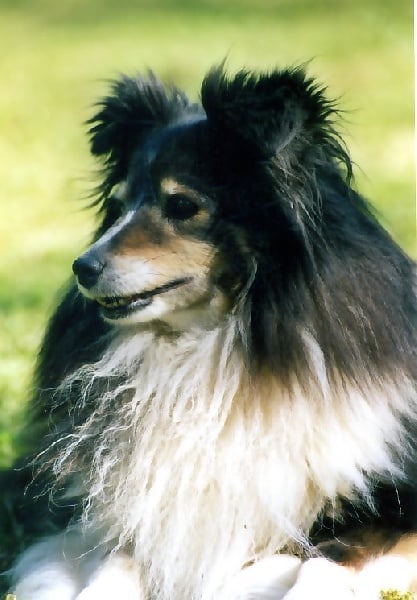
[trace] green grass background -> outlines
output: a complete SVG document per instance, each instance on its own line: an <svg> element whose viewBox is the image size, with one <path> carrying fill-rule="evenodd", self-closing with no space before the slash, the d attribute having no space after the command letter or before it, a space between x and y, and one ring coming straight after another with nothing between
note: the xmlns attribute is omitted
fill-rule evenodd
<svg viewBox="0 0 417 600"><path fill-rule="evenodd" d="M167 80L174 81L196 97L203 73L227 55L230 70L244 66L265 69L311 61L308 70L328 86L330 95L340 98L340 106L347 111L343 128L354 160L361 167L356 170L357 186L371 199L393 236L415 257L415 189L413 147L413 41L411 0L81 0L0 0L0 199L0 464L8 464L17 451L15 435L21 423L22 407L30 389L30 375L40 337L57 292L69 273L72 259L86 245L94 215L81 209L94 180L94 165L89 156L83 123L90 116L92 102L106 90L106 81L121 72L132 73L150 67Z"/></svg>

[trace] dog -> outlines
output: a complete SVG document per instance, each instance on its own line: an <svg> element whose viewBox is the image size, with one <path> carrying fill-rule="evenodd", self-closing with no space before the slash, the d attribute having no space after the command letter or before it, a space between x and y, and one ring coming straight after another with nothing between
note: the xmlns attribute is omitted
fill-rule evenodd
<svg viewBox="0 0 417 600"><path fill-rule="evenodd" d="M8 588L20 600L228 600L378 599L381 590L415 591L417 583L416 427L417 423L417 313L415 265L377 221L367 201L353 188L352 162L337 129L340 111L324 89L300 67L257 74L243 70L230 77L222 65L211 70L202 83L201 102L193 103L175 86L165 85L153 74L117 79L89 122L90 148L102 167L95 197L99 223L90 246L73 264L74 276L49 325L40 352L24 455L15 471L3 475L5 497L2 521L8 521L9 557Z"/></svg>

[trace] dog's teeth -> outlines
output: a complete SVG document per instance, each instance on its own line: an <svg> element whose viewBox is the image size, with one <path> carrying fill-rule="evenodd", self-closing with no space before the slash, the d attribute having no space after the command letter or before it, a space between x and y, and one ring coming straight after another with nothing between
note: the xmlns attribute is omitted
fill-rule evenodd
<svg viewBox="0 0 417 600"><path fill-rule="evenodd" d="M189 277L184 277L184 278L173 280L152 290L146 291L128 296L118 297L100 297L96 298L96 302L102 306L110 310L127 306L134 303L137 303L137 307L144 307L152 301L153 296L172 290L189 282L191 278Z"/></svg>
<svg viewBox="0 0 417 600"><path fill-rule="evenodd" d="M116 308L128 305L129 304L133 301L133 296L127 297L105 298L98 298L97 301L99 304L107 308Z"/></svg>

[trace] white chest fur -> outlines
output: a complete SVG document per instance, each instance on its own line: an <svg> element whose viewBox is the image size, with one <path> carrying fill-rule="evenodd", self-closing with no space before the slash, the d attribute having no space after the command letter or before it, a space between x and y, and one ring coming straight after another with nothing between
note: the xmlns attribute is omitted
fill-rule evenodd
<svg viewBox="0 0 417 600"><path fill-rule="evenodd" d="M352 387L341 394L330 388L319 346L305 336L315 377L308 395L294 383L291 392L270 376L255 384L250 381L236 344L236 321L230 321L226 327L190 333L174 340L155 338L151 333L120 334L99 362L79 370L62 388L73 385L75 379L85 383L82 404L95 402L91 417L79 427L56 459L56 471L64 471L88 445L92 454L92 469L84 474L86 499L85 524L103 532L102 540L117 548L132 547L137 562L145 568L147 589L162 598L214 598L217 587L249 561L273 554L290 541L302 543L319 510L339 493L348 495L356 488L366 494L366 473L375 470L389 473L395 470L389 448L399 436L399 427L393 413L400 392L391 384L369 387L366 394ZM106 391L94 392L96 382L107 381Z"/></svg>

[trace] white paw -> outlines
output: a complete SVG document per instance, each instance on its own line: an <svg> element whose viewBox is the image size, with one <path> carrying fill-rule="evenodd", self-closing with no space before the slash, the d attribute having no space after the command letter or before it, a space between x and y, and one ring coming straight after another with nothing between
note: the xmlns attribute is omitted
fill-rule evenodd
<svg viewBox="0 0 417 600"><path fill-rule="evenodd" d="M73 600L80 588L80 583L75 569L63 558L63 536L51 536L28 548L20 557L12 569L12 576L14 583L14 593L19 600Z"/></svg>
<svg viewBox="0 0 417 600"><path fill-rule="evenodd" d="M356 598L359 600L379 600L381 596L381 591L395 590L403 594L409 591L414 575L412 566L406 558L394 555L387 555L378 558L371 562L365 565L363 569L358 573L356 586L357 590Z"/></svg>
<svg viewBox="0 0 417 600"><path fill-rule="evenodd" d="M293 556L285 555L276 555L264 559L244 568L225 586L215 594L216 600L280 600L291 587L296 579L301 563L300 559Z"/></svg>
<svg viewBox="0 0 417 600"><path fill-rule="evenodd" d="M123 600L141 600L143 597L140 586L139 575L132 560L127 555L115 554L109 556L97 570L90 577L85 588L76 596L76 600L113 600L116 598L123 598Z"/></svg>
<svg viewBox="0 0 417 600"><path fill-rule="evenodd" d="M29 572L16 583L14 593L19 600L73 600L77 594L78 585L73 575L69 573L59 564L49 563Z"/></svg>
<svg viewBox="0 0 417 600"><path fill-rule="evenodd" d="M306 600L310 598L315 600L319 598L322 600L352 600L356 598L354 590L355 582L355 577L353 572L347 568L336 564L323 558L313 558L306 561L300 568L295 584L288 593L284 596L284 600Z"/></svg>

